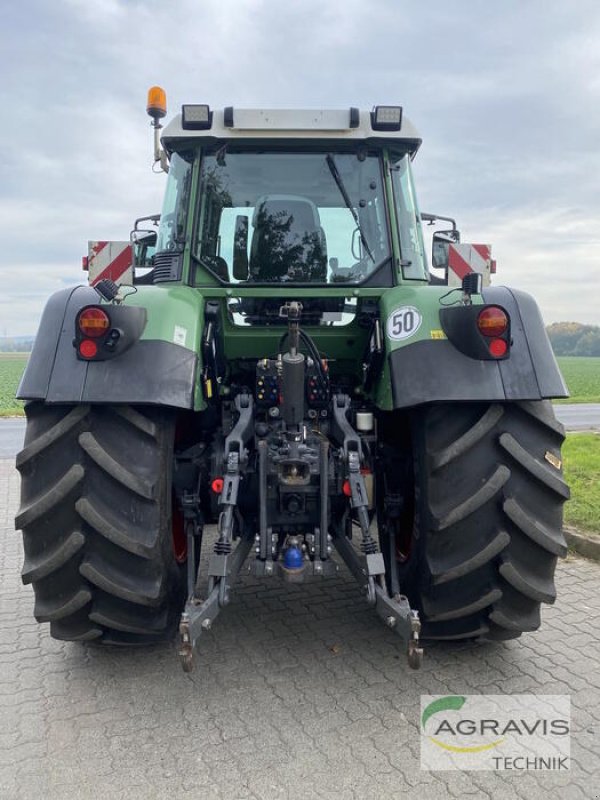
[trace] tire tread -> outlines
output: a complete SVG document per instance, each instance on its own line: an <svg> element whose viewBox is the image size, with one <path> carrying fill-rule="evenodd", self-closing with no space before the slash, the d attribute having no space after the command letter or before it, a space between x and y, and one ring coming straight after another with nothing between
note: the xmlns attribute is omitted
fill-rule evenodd
<svg viewBox="0 0 600 800"><path fill-rule="evenodd" d="M566 555L567 549L562 530L562 505L570 494L561 470L543 460L548 452L559 455L565 429L555 419L550 402L544 401L516 403L462 404L429 407L420 413L420 447L416 455L419 496L417 537L415 547L417 566L398 574L406 577L401 589L421 614L422 638L457 640L478 636L501 641L518 637L523 632L536 630L540 624L540 603L552 604L557 596L553 580L557 557Z"/></svg>
<svg viewBox="0 0 600 800"><path fill-rule="evenodd" d="M25 445L18 458L18 468L21 473L21 505L16 517L16 526L23 531L25 553L22 580L33 585L35 596L34 616L41 622L49 622L52 637L62 640L135 645L162 641L173 633L182 601L183 570L174 561L170 531L170 466L174 437L174 414L169 410L146 407L140 409L123 406L49 406L37 401L26 404L27 425Z"/></svg>

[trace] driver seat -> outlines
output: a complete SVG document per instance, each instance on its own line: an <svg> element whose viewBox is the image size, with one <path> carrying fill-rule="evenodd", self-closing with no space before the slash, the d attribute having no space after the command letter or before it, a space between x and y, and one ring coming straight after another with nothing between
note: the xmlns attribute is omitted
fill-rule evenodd
<svg viewBox="0 0 600 800"><path fill-rule="evenodd" d="M303 282L325 282L327 277L327 253L325 236L321 225L317 206L309 199L299 196L278 194L261 196L257 200L252 220L253 230L250 250L249 269L249 280L264 282L296 281Z"/></svg>

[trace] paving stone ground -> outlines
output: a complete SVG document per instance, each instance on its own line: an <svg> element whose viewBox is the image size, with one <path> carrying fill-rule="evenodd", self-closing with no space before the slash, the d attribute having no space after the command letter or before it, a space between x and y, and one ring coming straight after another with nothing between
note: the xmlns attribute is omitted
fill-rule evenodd
<svg viewBox="0 0 600 800"><path fill-rule="evenodd" d="M366 608L353 580L345 572L333 581L296 587L247 579L203 642L198 667L192 675L182 673L172 644L137 650L104 649L54 641L46 626L33 621L33 590L20 584L22 545L12 526L18 499L18 477L11 460L0 460L0 799L5 800L42 800L222 798L363 800L367 798L537 798L569 800L600 797L600 564L570 557L558 566L558 603L545 609L542 630L507 643L429 646L421 672L409 671L399 653L398 639ZM418 720L421 694L466 694L508 693L570 694L572 705L572 769L568 772L425 772L420 770Z"/></svg>

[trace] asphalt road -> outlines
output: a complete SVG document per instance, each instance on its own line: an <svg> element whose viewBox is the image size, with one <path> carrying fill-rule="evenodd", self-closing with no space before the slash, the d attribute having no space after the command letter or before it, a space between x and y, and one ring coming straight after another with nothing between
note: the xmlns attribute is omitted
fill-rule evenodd
<svg viewBox="0 0 600 800"><path fill-rule="evenodd" d="M427 647L421 671L408 670L397 638L366 605L351 577L344 570L333 580L302 585L287 585L244 577L231 602L202 641L198 667L192 675L182 673L172 644L143 649L109 649L51 640L47 626L34 622L32 587L21 585L22 544L12 525L18 500L19 480L10 458L0 461L0 798L8 800L176 800L183 798L207 800L325 800L482 798L504 800L581 800L598 797L600 712L600 564L571 557L559 564L557 575L558 601L544 610L542 629L515 641L491 644L455 643ZM420 695L504 694L568 694L572 702L571 770L567 771L426 772L419 768Z"/></svg>
<svg viewBox="0 0 600 800"><path fill-rule="evenodd" d="M22 448L25 430L25 420L22 418L10 418L8 419L0 419L0 458L14 458L17 452Z"/></svg>
<svg viewBox="0 0 600 800"><path fill-rule="evenodd" d="M568 431L587 430L593 430L600 431L600 404L555 404L554 409L556 416Z"/></svg>
<svg viewBox="0 0 600 800"><path fill-rule="evenodd" d="M595 430L600 430L600 404L558 404L553 407L557 417L565 426L568 431ZM24 419L0 419L0 458L13 458L22 446L25 427Z"/></svg>

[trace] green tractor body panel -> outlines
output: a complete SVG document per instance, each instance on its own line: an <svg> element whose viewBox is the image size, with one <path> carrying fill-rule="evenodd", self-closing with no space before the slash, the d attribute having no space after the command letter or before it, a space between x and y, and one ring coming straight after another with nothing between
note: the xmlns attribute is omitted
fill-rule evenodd
<svg viewBox="0 0 600 800"><path fill-rule="evenodd" d="M198 291L181 285L162 284L161 286L140 286L135 294L130 295L125 301L127 306L137 306L147 310L147 323L141 337L141 341L161 341L191 351L197 361L194 376L193 409L197 411L204 409L205 405L199 381L202 368L201 355L201 338L204 327L204 299Z"/></svg>
<svg viewBox="0 0 600 800"><path fill-rule="evenodd" d="M135 294L130 295L124 303L128 306L137 306L147 309L147 323L141 337L142 340L160 340L174 343L198 353L200 348L200 340L204 322L204 301L201 294L184 286L164 284L160 287L148 286L140 286Z"/></svg>

